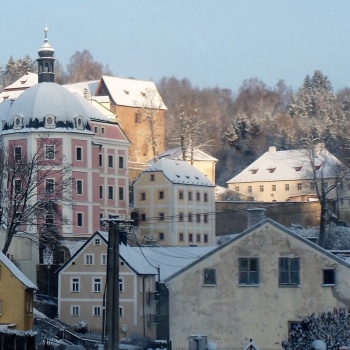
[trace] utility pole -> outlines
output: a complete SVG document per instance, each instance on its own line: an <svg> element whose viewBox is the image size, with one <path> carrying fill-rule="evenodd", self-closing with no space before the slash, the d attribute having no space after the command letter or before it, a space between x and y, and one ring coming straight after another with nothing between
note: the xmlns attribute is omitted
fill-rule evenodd
<svg viewBox="0 0 350 350"><path fill-rule="evenodd" d="M104 223L108 223L109 227L108 241L107 264L106 291L107 289L106 302L106 311L105 309L106 321L105 329L106 331L105 337L106 343L105 350L115 350L119 349L119 245L122 237L126 236L125 228L126 224L133 222L133 220L120 220L117 215L111 217L108 219L100 219ZM122 225L124 227L123 232L119 232Z"/></svg>

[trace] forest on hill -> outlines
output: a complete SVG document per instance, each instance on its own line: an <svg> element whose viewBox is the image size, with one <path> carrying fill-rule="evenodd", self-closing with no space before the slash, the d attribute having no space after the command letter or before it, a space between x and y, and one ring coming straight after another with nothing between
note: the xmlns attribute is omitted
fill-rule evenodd
<svg viewBox="0 0 350 350"><path fill-rule="evenodd" d="M218 159L217 168L217 184L224 186L227 181L268 150L269 146L275 146L279 150L283 150L304 147L314 143L323 142L327 148L346 164L350 166L350 137L348 133L350 125L350 88L345 88L335 93L331 82L323 72L316 70L305 77L302 85L295 92L281 80L274 86L268 86L261 80L255 77L245 80L237 91L217 87L199 88L195 86L187 79L179 79L175 77L165 77L156 83L164 102L168 109L166 116L166 148L181 146L189 151L198 147ZM55 67L56 83L63 84L98 79L103 75L113 75L107 66L95 61L87 49L71 56L69 63L64 68L58 60ZM36 63L27 55L22 59L14 60L12 56L4 67L0 67L0 91L23 75L28 71L36 72Z"/></svg>

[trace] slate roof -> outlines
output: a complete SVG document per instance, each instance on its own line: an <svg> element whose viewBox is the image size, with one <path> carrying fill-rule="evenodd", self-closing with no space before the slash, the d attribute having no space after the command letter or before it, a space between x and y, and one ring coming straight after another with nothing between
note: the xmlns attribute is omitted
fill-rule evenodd
<svg viewBox="0 0 350 350"><path fill-rule="evenodd" d="M265 153L240 173L228 181L226 183L239 183L273 181L312 179L312 169L311 167L307 149L276 151L275 147L270 147L269 151ZM325 178L332 178L332 174L334 177L334 164L342 164L338 159L324 148L321 146L320 151L315 159L315 165L322 165L322 176Z"/></svg>
<svg viewBox="0 0 350 350"><path fill-rule="evenodd" d="M103 76L100 83L104 82L108 90L113 101L118 105L134 107L144 107L147 103L147 93L155 91L155 96L152 96L154 107L160 107L160 109L166 109L161 97L154 82L150 81L146 81L116 77L107 76Z"/></svg>
<svg viewBox="0 0 350 350"><path fill-rule="evenodd" d="M0 260L11 272L15 277L19 280L28 288L33 289L37 289L37 286L26 276L16 267L16 265L1 252L0 253Z"/></svg>
<svg viewBox="0 0 350 350"><path fill-rule="evenodd" d="M166 178L170 181L175 184L197 185L200 186L210 186L214 187L216 185L210 181L207 176L196 168L191 165L186 161L175 160L167 158L162 158L145 170L141 174L148 172L162 172Z"/></svg>

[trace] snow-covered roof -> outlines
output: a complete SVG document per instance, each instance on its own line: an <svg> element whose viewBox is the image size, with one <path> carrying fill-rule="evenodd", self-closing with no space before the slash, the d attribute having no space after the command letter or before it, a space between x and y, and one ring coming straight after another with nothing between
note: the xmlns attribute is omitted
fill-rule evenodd
<svg viewBox="0 0 350 350"><path fill-rule="evenodd" d="M101 84L103 81L107 88L113 101L118 105L134 107L145 107L149 106L150 100L152 100L152 107L162 109L166 109L161 97L154 82L150 81L146 81L116 77L107 76L103 76L101 80Z"/></svg>
<svg viewBox="0 0 350 350"><path fill-rule="evenodd" d="M159 154L158 158L168 158L176 160L183 160L182 152L181 147L175 147L177 148L170 149L163 152ZM215 161L215 163L218 159L213 157L207 153L199 149L194 149L193 154L193 159L196 161ZM191 157L191 152L187 150L186 155L186 160L190 161Z"/></svg>
<svg viewBox="0 0 350 350"><path fill-rule="evenodd" d="M88 101L78 94L73 94L63 87L54 83L43 83L35 85L23 92L10 106L7 110L1 110L0 119L5 122L10 126L14 125L15 117L19 117L24 128L36 119L40 123L45 122L45 117L52 116L56 125L60 122L70 122L75 126L75 118L78 117L82 118L82 125L86 125L91 119L94 119L110 121L111 119L106 117L102 112L92 106Z"/></svg>
<svg viewBox="0 0 350 350"><path fill-rule="evenodd" d="M226 183L258 182L269 181L297 180L302 179L312 179L312 170L310 162L309 153L307 149L276 151L276 147L270 147L269 151L265 153L240 173ZM320 150L314 160L315 166L321 166L322 172L322 176L325 178L330 178L334 177L334 166L341 163L337 158L320 145Z"/></svg>
<svg viewBox="0 0 350 350"><path fill-rule="evenodd" d="M172 183L177 184L182 184L204 186L215 186L215 184L210 181L206 175L190 164L186 161L175 160L167 158L162 158L142 172L163 172L164 176L168 178Z"/></svg>
<svg viewBox="0 0 350 350"><path fill-rule="evenodd" d="M121 258L125 260L130 267L139 274L158 274L158 267L160 270L160 281L164 280L209 252L217 247L171 247L149 246L130 247L122 244L119 246ZM108 242L108 232L99 231L99 232Z"/></svg>
<svg viewBox="0 0 350 350"><path fill-rule="evenodd" d="M95 95L97 88L99 84L100 80L94 80L92 81L80 82L76 83L68 84L63 85L66 89L72 92L79 92L81 96L84 96L84 93L86 89L88 90L91 95L91 96Z"/></svg>
<svg viewBox="0 0 350 350"><path fill-rule="evenodd" d="M0 253L0 260L10 271L15 277L19 280L28 288L33 289L37 289L37 287L28 277L23 274L23 272L19 270L13 262L9 259L1 252Z"/></svg>
<svg viewBox="0 0 350 350"><path fill-rule="evenodd" d="M27 89L32 86L38 83L38 78L37 74L29 72L27 72L27 73L10 85L4 88L4 89L0 94L0 103L8 99L14 99L16 98Z"/></svg>

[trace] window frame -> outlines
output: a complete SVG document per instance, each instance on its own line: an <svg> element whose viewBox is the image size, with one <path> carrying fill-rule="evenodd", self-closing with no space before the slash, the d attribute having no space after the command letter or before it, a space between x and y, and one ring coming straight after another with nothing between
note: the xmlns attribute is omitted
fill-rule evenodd
<svg viewBox="0 0 350 350"><path fill-rule="evenodd" d="M71 305L71 316L75 317L79 317L80 315L80 305Z"/></svg>
<svg viewBox="0 0 350 350"><path fill-rule="evenodd" d="M49 178L45 179L45 193L48 194L53 194L55 191L55 179L53 178Z"/></svg>
<svg viewBox="0 0 350 350"><path fill-rule="evenodd" d="M79 179L77 179L76 182L76 194L79 195L83 195L83 180Z"/></svg>
<svg viewBox="0 0 350 350"><path fill-rule="evenodd" d="M208 287L213 287L217 285L216 273L216 269L210 268L205 268L203 271L203 286Z"/></svg>
<svg viewBox="0 0 350 350"><path fill-rule="evenodd" d="M125 196L124 192L125 194L124 188L123 186L119 186L118 191L118 196L119 200L125 200Z"/></svg>
<svg viewBox="0 0 350 350"><path fill-rule="evenodd" d="M94 254L93 254L87 253L89 254L84 254L84 265L89 266L93 266L94 264Z"/></svg>
<svg viewBox="0 0 350 350"><path fill-rule="evenodd" d="M54 160L55 158L56 151L55 150L55 145L46 145L45 148L45 160Z"/></svg>
<svg viewBox="0 0 350 350"><path fill-rule="evenodd" d="M70 292L73 293L80 293L80 277L71 277L70 282Z"/></svg>
<svg viewBox="0 0 350 350"><path fill-rule="evenodd" d="M239 257L238 260L238 278L239 276L238 285L241 286L246 286L250 287L259 286L260 282L260 269L259 258L257 257ZM254 263L255 265L252 264Z"/></svg>
<svg viewBox="0 0 350 350"><path fill-rule="evenodd" d="M335 286L336 282L336 272L334 268L325 268L323 269L322 270L322 271L323 278L322 283L323 281L322 286ZM325 273L329 273L332 272L332 276L326 276ZM333 281L329 281L330 278Z"/></svg>
<svg viewBox="0 0 350 350"><path fill-rule="evenodd" d="M279 279L278 281L279 287L299 287L300 285L300 258L298 257L279 257ZM297 269L295 269L295 265L297 265Z"/></svg>
<svg viewBox="0 0 350 350"><path fill-rule="evenodd" d="M112 169L113 167L114 169L114 156L110 154L108 156L108 168Z"/></svg>
<svg viewBox="0 0 350 350"><path fill-rule="evenodd" d="M114 200L114 186L112 185L108 185L108 199L110 200Z"/></svg>
<svg viewBox="0 0 350 350"><path fill-rule="evenodd" d="M77 146L76 149L76 161L83 161L83 148L79 146Z"/></svg>
<svg viewBox="0 0 350 350"><path fill-rule="evenodd" d="M118 168L120 169L124 169L124 157L122 156L118 156Z"/></svg>
<svg viewBox="0 0 350 350"><path fill-rule="evenodd" d="M22 159L22 147L20 146L15 146L14 149L14 160L17 161L21 161Z"/></svg>
<svg viewBox="0 0 350 350"><path fill-rule="evenodd" d="M101 293L102 291L102 278L100 277L93 277L92 282L92 292L95 293Z"/></svg>
<svg viewBox="0 0 350 350"><path fill-rule="evenodd" d="M81 212L77 212L76 214L77 222L77 224L76 222L77 227L83 227L84 225L84 214Z"/></svg>

